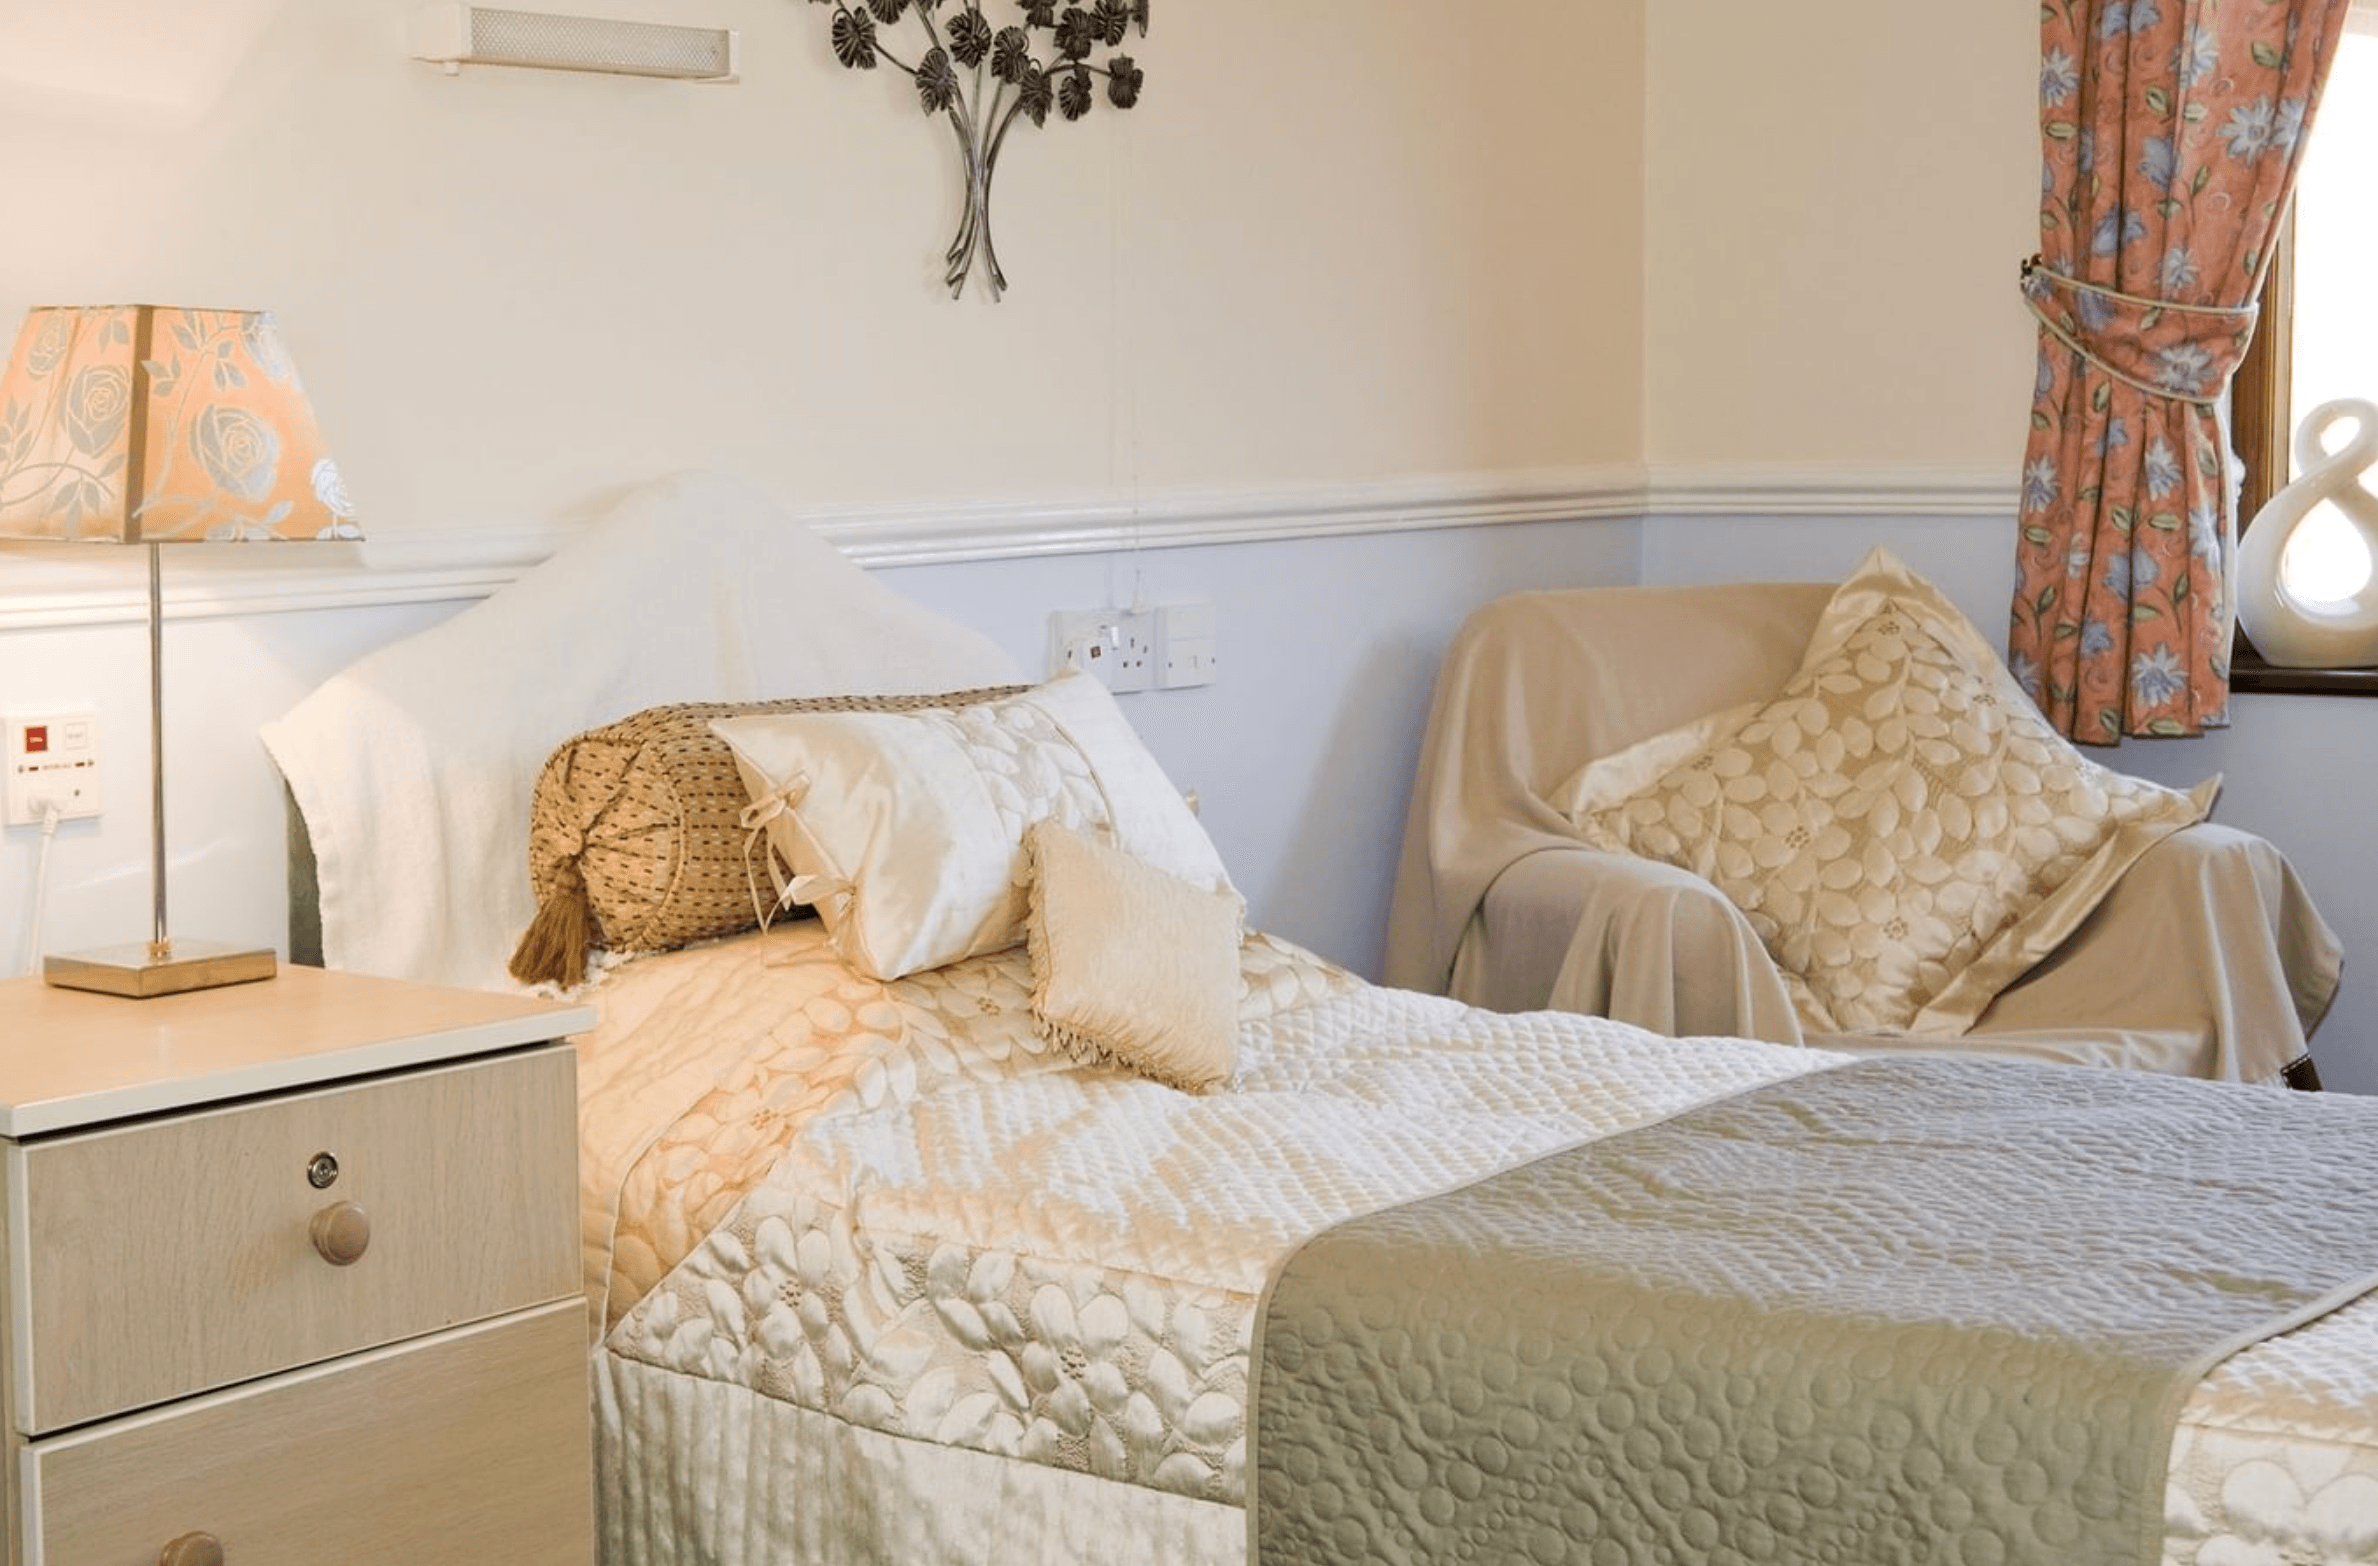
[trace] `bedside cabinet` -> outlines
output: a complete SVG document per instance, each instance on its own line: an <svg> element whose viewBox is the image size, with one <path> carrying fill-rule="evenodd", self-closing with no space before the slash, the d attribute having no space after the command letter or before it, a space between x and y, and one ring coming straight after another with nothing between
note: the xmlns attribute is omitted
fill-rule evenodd
<svg viewBox="0 0 2378 1566"><path fill-rule="evenodd" d="M0 1560L14 1566L589 1566L593 1553L587 1318L578 1273L575 1056L562 1037L592 1025L591 1009L296 967L267 980L143 1001L0 981L0 1281L9 1347L0 1369L8 1461L0 1478Z"/></svg>

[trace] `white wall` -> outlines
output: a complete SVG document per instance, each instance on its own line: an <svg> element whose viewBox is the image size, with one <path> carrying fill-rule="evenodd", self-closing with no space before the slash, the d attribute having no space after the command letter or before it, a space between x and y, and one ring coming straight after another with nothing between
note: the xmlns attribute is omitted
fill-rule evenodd
<svg viewBox="0 0 2378 1566"><path fill-rule="evenodd" d="M1448 47L1447 13L1417 0L1205 0L1169 7L1133 48L1148 73L1140 107L1014 133L1002 155L992 211L1011 293L950 302L938 287L941 254L961 210L951 137L891 69L846 73L831 57L827 9L798 0L580 0L560 9L731 26L743 35L743 81L728 87L481 67L452 78L406 57L404 0L81 0L0 7L0 181L11 215L0 255L0 322L36 303L131 300L267 306L277 311L370 530L564 517L615 486L692 464L766 472L787 502L816 505L1088 497L1637 460L1640 362L1641 0L1513 0L1497 23L1539 58L1615 63L1592 94L1517 89L1500 50Z"/></svg>
<svg viewBox="0 0 2378 1566"><path fill-rule="evenodd" d="M1813 7L1705 0L1647 10L1645 459L1654 466L1751 463L2012 464L2022 449L2033 356L2017 282L2019 261L2036 248L2039 142L2036 120L2038 13L2026 5L1840 0Z"/></svg>
<svg viewBox="0 0 2378 1566"><path fill-rule="evenodd" d="M169 679L174 925L184 933L276 941L282 928L280 797L253 730L359 651L451 611L452 603L371 606L373 568L475 553L478 535L551 540L627 484L689 465L736 470L807 516L898 508L914 518L1019 507L1025 547L1065 546L1068 506L1111 520L1170 508L1328 511L1382 483L1440 475L1462 493L1609 469L1640 490L1642 0L1513 0L1499 24L1534 55L1593 72L1594 93L1516 89L1506 54L1450 46L1447 13L1417 0L1206 0L1157 8L1140 108L1016 133L1002 156L993 214L1011 293L949 301L935 279L960 204L949 140L893 72L845 73L829 52L826 9L794 0L573 0L566 10L739 28L744 80L720 87L483 68L451 78L405 57L406 0L83 0L0 7L0 181L11 215L0 251L0 331L34 303L134 300L270 306L279 314L372 539L330 565L282 564L300 600L309 574L367 602L332 612L215 614L206 599L223 550L169 555ZM1149 551L1149 590L1216 603L1229 669L1214 690L1132 698L1131 713L1169 768L1204 793L1212 827L1266 922L1360 966L1374 964L1412 750L1438 645L1471 602L1521 584L1631 578L1635 530L1621 520ZM101 712L111 766L106 819L65 828L52 849L49 947L146 934L146 707L136 561L60 563L57 551L0 550L0 714L88 706ZM1064 557L893 570L896 584L989 631L1036 665L1048 610L1106 601L1117 560ZM23 961L38 834L0 834L0 966ZM88 592L98 622L53 626L53 608Z"/></svg>

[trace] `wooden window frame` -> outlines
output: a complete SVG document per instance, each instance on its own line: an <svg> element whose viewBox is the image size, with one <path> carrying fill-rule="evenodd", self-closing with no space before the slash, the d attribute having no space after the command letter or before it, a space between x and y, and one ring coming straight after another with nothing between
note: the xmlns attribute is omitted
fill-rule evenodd
<svg viewBox="0 0 2378 1566"><path fill-rule="evenodd" d="M2293 421L2291 402L2295 224L2292 203L2276 234L2268 273L2259 297L2261 308L2252 343L2232 382L2230 394L2231 440L2244 471L2236 518L2240 535L2287 480ZM2298 669L2273 666L2256 650L2241 626L2233 630L2230 688L2235 692L2378 696L2378 669Z"/></svg>

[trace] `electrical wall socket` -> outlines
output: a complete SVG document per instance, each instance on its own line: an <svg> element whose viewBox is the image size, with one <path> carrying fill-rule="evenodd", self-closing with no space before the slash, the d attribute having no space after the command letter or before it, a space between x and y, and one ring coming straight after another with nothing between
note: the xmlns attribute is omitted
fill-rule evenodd
<svg viewBox="0 0 2378 1566"><path fill-rule="evenodd" d="M0 753L0 765L5 765L5 823L12 826L41 823L48 805L55 804L62 819L92 818L100 815L100 775L95 714L83 713L10 719L5 724L5 751Z"/></svg>
<svg viewBox="0 0 2378 1566"><path fill-rule="evenodd" d="M1210 601L1166 605L1157 610L1158 646L1157 687L1171 689L1210 685L1218 678L1218 644L1216 612Z"/></svg>
<svg viewBox="0 0 2378 1566"><path fill-rule="evenodd" d="M1217 616L1212 602L1198 601L1135 611L1108 609L1059 611L1050 614L1050 673L1076 668L1090 673L1117 693L1211 685L1218 677Z"/></svg>
<svg viewBox="0 0 2378 1566"><path fill-rule="evenodd" d="M1071 669L1088 672L1117 694L1144 691L1156 686L1156 611L1094 610L1054 611L1050 618L1050 673Z"/></svg>

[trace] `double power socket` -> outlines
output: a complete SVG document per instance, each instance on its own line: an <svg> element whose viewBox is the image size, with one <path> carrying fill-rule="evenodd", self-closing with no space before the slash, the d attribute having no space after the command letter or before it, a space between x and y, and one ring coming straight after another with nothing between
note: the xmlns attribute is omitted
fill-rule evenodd
<svg viewBox="0 0 2378 1566"><path fill-rule="evenodd" d="M1050 617L1050 672L1076 669L1092 674L1116 694L1209 685L1218 677L1214 605L1202 602L1135 610L1107 609L1056 611Z"/></svg>

